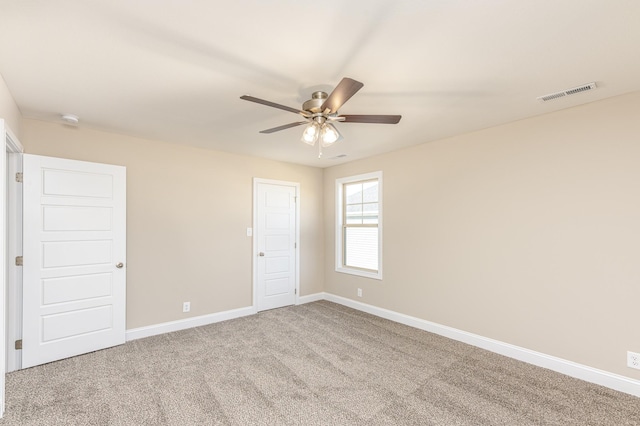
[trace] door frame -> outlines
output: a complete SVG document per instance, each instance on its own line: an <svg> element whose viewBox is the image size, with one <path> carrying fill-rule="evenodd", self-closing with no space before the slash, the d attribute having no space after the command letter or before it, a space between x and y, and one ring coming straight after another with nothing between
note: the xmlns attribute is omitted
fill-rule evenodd
<svg viewBox="0 0 640 426"><path fill-rule="evenodd" d="M23 152L23 147L13 132L8 128L5 120L0 119L0 135L4 140L5 145L0 158L0 193L3 200L4 208L0 209L0 241L6 241L13 233L9 230L13 228L12 224L7 222L13 216L11 208L11 205L14 200L8 198L7 188L8 180L7 160L8 158L7 153L19 153ZM5 320L9 301L6 296L8 281L11 281L12 277L10 265L10 253L7 253L7 247L10 252L15 242L8 241L8 244L0 244L0 251L2 262L0 265L0 274L2 277L2 282L0 290L0 344L1 348L0 353L0 417L3 417L5 406L5 378L7 354L7 342L5 333Z"/></svg>
<svg viewBox="0 0 640 426"><path fill-rule="evenodd" d="M253 197L252 230L252 278L253 284L252 289L253 313L258 313L257 286L258 288L257 266L256 261L258 256L257 225L257 208L258 184L268 184L294 187L296 200L295 207L295 269L295 305L299 305L300 291L300 198L300 183L295 182L267 179L253 177Z"/></svg>
<svg viewBox="0 0 640 426"><path fill-rule="evenodd" d="M15 348L15 341L22 339L22 267L15 266L15 262L9 262L7 272L6 305L6 317L7 321L6 328L6 362L7 372L15 371L22 368L21 350ZM22 184L10 179L8 183L7 205L8 211L7 221L9 229L7 235L8 248L7 259L10 260L22 254ZM22 172L22 151L8 153L8 177L12 176L16 173Z"/></svg>

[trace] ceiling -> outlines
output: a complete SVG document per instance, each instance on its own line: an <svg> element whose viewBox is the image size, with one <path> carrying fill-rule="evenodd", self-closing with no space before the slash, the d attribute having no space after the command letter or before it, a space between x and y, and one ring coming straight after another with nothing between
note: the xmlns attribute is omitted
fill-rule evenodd
<svg viewBox="0 0 640 426"><path fill-rule="evenodd" d="M438 0L366 0L307 2L296 0L135 0L0 0L0 72L24 117L61 123L61 113L78 114L81 126L169 142L262 157L319 167L325 167L546 113L640 89L640 2L633 0L520 0L516 1ZM258 134L262 130L300 120L295 114L238 99L244 93L299 109L315 89L329 92L345 76L364 82L364 87L339 110L344 114L402 114L398 125L336 123L344 139L325 150L325 156L319 160L315 149L300 142L302 126L270 134ZM536 97L595 81L597 89L544 103Z"/></svg>

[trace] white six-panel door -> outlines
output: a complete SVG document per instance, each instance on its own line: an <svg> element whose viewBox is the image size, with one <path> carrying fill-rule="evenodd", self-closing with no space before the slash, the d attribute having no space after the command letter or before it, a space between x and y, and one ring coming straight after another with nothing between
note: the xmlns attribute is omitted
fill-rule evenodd
<svg viewBox="0 0 640 426"><path fill-rule="evenodd" d="M23 331L22 368L28 367L124 343L125 339L126 254L126 171L124 167L24 154L23 162Z"/></svg>
<svg viewBox="0 0 640 426"><path fill-rule="evenodd" d="M256 242L257 254L255 267L257 268L256 283L256 296L257 310L260 311L295 304L296 296L296 187L291 185L285 185L261 182L257 181L256 186Z"/></svg>

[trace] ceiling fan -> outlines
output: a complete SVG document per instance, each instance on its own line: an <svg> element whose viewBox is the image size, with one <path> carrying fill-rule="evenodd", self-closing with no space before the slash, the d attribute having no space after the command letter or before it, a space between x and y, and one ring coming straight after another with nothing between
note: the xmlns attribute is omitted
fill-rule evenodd
<svg viewBox="0 0 640 426"><path fill-rule="evenodd" d="M341 135L331 122L359 123L397 124L401 120L401 115L339 115L338 109L365 85L345 76L329 95L321 90L313 93L311 99L304 102L301 110L247 95L241 96L241 99L288 111L302 116L305 120L292 123L260 131L267 134L306 124L301 140L312 146L319 140L319 159L322 155L322 148L330 146L340 139Z"/></svg>

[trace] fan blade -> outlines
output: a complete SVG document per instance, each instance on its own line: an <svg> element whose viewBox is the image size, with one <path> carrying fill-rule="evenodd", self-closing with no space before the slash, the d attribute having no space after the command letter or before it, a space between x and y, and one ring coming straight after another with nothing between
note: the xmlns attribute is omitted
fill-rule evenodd
<svg viewBox="0 0 640 426"><path fill-rule="evenodd" d="M321 106L320 111L325 111L328 109L330 113L334 113L357 92L363 87L363 83L357 81L350 78L344 77Z"/></svg>
<svg viewBox="0 0 640 426"><path fill-rule="evenodd" d="M304 111L300 110L276 103L251 96L247 95L244 95L239 98L241 99L261 104L272 107L302 115L306 117L309 114Z"/></svg>
<svg viewBox="0 0 640 426"><path fill-rule="evenodd" d="M267 134L276 132L282 130L294 127L305 124L309 124L308 123L307 121L304 121L300 122L291 123L284 125L264 130L263 130L258 133L263 133Z"/></svg>
<svg viewBox="0 0 640 426"><path fill-rule="evenodd" d="M402 116L400 115L341 115L337 117L345 119L341 122L349 123L347 122L366 123L391 124L397 124L400 120Z"/></svg>

